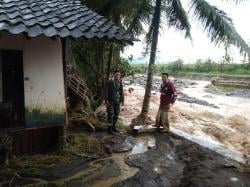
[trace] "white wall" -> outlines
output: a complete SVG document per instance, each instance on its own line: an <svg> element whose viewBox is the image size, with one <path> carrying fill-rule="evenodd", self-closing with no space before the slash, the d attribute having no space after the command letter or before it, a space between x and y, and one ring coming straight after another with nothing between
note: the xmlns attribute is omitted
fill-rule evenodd
<svg viewBox="0 0 250 187"><path fill-rule="evenodd" d="M38 37L34 38L28 40L24 35L13 35L6 33L2 33L0 39L0 49L9 49L22 50L23 52L24 83L25 97L25 106L32 105L38 105L42 107L62 108L65 109L65 101L63 72L62 57L62 45L59 39L52 40L43 36Z"/></svg>

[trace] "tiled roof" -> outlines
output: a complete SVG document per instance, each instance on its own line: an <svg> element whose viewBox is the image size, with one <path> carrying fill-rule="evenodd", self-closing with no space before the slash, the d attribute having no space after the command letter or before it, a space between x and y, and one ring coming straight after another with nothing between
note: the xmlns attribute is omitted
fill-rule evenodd
<svg viewBox="0 0 250 187"><path fill-rule="evenodd" d="M48 37L52 37L57 36L62 38L69 37L77 38L81 37L90 38L105 38L121 40L131 43L134 39L131 35L126 33L124 30L114 25L112 22L81 4L80 0L0 0L0 31L7 31L13 34L26 33L30 37L35 37L40 35L44 35Z"/></svg>

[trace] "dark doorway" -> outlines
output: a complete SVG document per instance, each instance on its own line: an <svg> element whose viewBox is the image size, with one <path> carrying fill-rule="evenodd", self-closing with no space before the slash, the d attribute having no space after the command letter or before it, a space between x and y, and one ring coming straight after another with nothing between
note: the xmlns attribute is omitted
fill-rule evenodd
<svg viewBox="0 0 250 187"><path fill-rule="evenodd" d="M23 68L23 56L22 51L12 50L0 50L0 63L1 69L0 67L1 72L0 74L1 78L0 78L2 90L0 103L0 128L6 128L23 126L24 124L25 113L24 100L24 91Z"/></svg>

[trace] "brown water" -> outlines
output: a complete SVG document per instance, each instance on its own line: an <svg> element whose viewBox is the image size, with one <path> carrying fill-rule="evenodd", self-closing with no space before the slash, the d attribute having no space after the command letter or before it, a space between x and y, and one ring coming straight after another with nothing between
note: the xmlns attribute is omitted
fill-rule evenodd
<svg viewBox="0 0 250 187"><path fill-rule="evenodd" d="M171 125L170 130L180 135L227 156L239 161L244 162L242 155L249 156L250 154L250 99L241 98L208 93L205 91L205 87L210 83L207 81L196 81L197 85L183 89L183 92L189 95L189 96L204 100L219 107L219 109L205 106L177 101L170 111L170 117ZM139 86L131 85L126 87L125 88L125 105L121 112L121 116L125 123L125 124L129 125L132 119L137 116L140 112L144 94L144 88ZM158 109L159 99L159 93L153 93L151 99L149 116L154 120ZM133 87L135 90L131 94L127 92L128 87Z"/></svg>
<svg viewBox="0 0 250 187"><path fill-rule="evenodd" d="M137 142L131 151L127 153L116 153L112 155L112 159L114 160L121 170L121 175L120 175L117 177L110 178L106 180L102 180L93 185L93 187L106 187L116 183L120 181L122 181L135 175L139 170L138 168L132 167L126 164L124 160L125 157L132 154L139 154L143 153L147 151L149 146L151 147L155 145L155 140L153 136L149 135L145 136L140 136L136 138Z"/></svg>

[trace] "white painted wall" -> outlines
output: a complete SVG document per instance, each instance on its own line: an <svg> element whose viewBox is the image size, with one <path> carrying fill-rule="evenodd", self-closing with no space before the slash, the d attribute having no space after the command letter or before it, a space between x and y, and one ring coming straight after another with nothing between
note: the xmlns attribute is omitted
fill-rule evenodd
<svg viewBox="0 0 250 187"><path fill-rule="evenodd" d="M48 107L65 109L65 100L63 72L62 57L62 45L59 39L53 40L43 36L38 37L27 40L24 35L13 35L6 33L2 33L0 39L0 49L8 49L23 50L23 61L24 75L24 79L25 101L25 105L31 105L35 104L44 107Z"/></svg>

